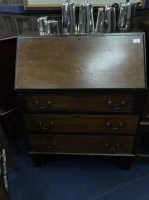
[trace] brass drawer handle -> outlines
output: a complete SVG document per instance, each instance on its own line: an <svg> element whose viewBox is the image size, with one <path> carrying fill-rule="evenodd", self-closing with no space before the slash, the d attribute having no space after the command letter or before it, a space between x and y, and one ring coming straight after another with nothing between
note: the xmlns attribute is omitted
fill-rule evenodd
<svg viewBox="0 0 149 200"><path fill-rule="evenodd" d="M110 122L107 122L107 126L109 127L114 131L118 131L123 125L122 121L121 123L120 121L117 126L112 126L114 125Z"/></svg>
<svg viewBox="0 0 149 200"><path fill-rule="evenodd" d="M123 100L121 101L119 106L112 103L112 101L108 101L107 103L109 107L113 108L113 110L121 110L122 108L122 107L126 105L126 102Z"/></svg>
<svg viewBox="0 0 149 200"><path fill-rule="evenodd" d="M43 130L46 131L44 130L48 130L53 127L54 122L50 122L49 121L48 126L44 126L43 124L44 123L40 121L39 123L39 127Z"/></svg>
<svg viewBox="0 0 149 200"><path fill-rule="evenodd" d="M120 148L120 146L119 142L116 142L116 143L112 145L108 143L105 143L105 148L106 148L111 151L115 150L119 148Z"/></svg>
<svg viewBox="0 0 149 200"><path fill-rule="evenodd" d="M35 106L39 108L41 110L43 110L48 109L51 104L51 103L50 99L47 103L47 105L43 106L41 106L38 100L35 100L34 102Z"/></svg>
<svg viewBox="0 0 149 200"><path fill-rule="evenodd" d="M51 150L55 149L56 145L56 143L50 144L45 143L47 142L43 142L43 146L44 145L46 149Z"/></svg>

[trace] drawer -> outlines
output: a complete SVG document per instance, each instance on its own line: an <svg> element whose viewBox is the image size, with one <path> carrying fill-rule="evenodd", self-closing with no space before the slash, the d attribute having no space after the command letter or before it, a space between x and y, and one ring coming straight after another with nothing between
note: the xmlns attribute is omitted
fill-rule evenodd
<svg viewBox="0 0 149 200"><path fill-rule="evenodd" d="M24 119L25 127L28 132L43 132L56 133L68 133L72 132L77 133L98 133L96 134L105 133L129 133L131 134L136 132L139 117L135 115L55 115L37 114L39 115L33 114L29 114L31 115L24 115Z"/></svg>
<svg viewBox="0 0 149 200"><path fill-rule="evenodd" d="M84 113L91 112L96 112L94 113L101 112L128 112L132 113L134 109L134 96L132 95L116 94L118 95L100 95L92 93L84 94L73 94L69 93L71 94L50 94L44 95L46 94L40 95L26 95L25 98L27 110L29 112L75 112L79 113L86 112Z"/></svg>
<svg viewBox="0 0 149 200"><path fill-rule="evenodd" d="M47 136L39 135L29 135L29 140L31 151L40 152L61 153L83 153L104 154L118 154L125 153L123 154L129 153L127 154L132 153L134 138L133 136L93 136L87 135L89 136L77 135L61 135L51 136L45 135Z"/></svg>

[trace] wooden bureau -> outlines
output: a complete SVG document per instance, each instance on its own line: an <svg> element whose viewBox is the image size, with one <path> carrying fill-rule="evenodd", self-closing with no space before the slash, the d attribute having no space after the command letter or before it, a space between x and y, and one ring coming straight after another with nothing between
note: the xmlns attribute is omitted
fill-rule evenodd
<svg viewBox="0 0 149 200"><path fill-rule="evenodd" d="M138 33L120 33L97 35L54 36L48 37L41 37L36 35L22 36L18 37L15 88L16 93L21 112L24 120L24 128L27 134L30 148L30 153L35 157L41 159L43 155L52 154L103 155L130 157L135 156L137 136L137 132L143 108L146 92L145 61L144 38L144 34L140 32Z"/></svg>

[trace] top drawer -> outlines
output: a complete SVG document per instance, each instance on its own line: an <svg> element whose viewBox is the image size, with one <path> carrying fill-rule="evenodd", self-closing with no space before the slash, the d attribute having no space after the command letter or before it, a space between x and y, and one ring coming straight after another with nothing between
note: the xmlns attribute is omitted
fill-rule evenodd
<svg viewBox="0 0 149 200"><path fill-rule="evenodd" d="M117 94L113 95L109 95L87 94L44 94L40 95L36 94L32 95L28 94L30 95L25 95L25 104L28 112L73 112L77 113L88 112L95 112L93 113L102 112L127 112L132 113L134 109L134 96L129 94L125 95Z"/></svg>

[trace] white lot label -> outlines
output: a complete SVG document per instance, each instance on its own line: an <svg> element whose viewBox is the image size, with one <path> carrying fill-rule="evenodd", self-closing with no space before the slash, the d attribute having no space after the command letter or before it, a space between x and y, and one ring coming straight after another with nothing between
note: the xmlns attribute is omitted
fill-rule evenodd
<svg viewBox="0 0 149 200"><path fill-rule="evenodd" d="M140 39L133 39L133 43L140 43Z"/></svg>

